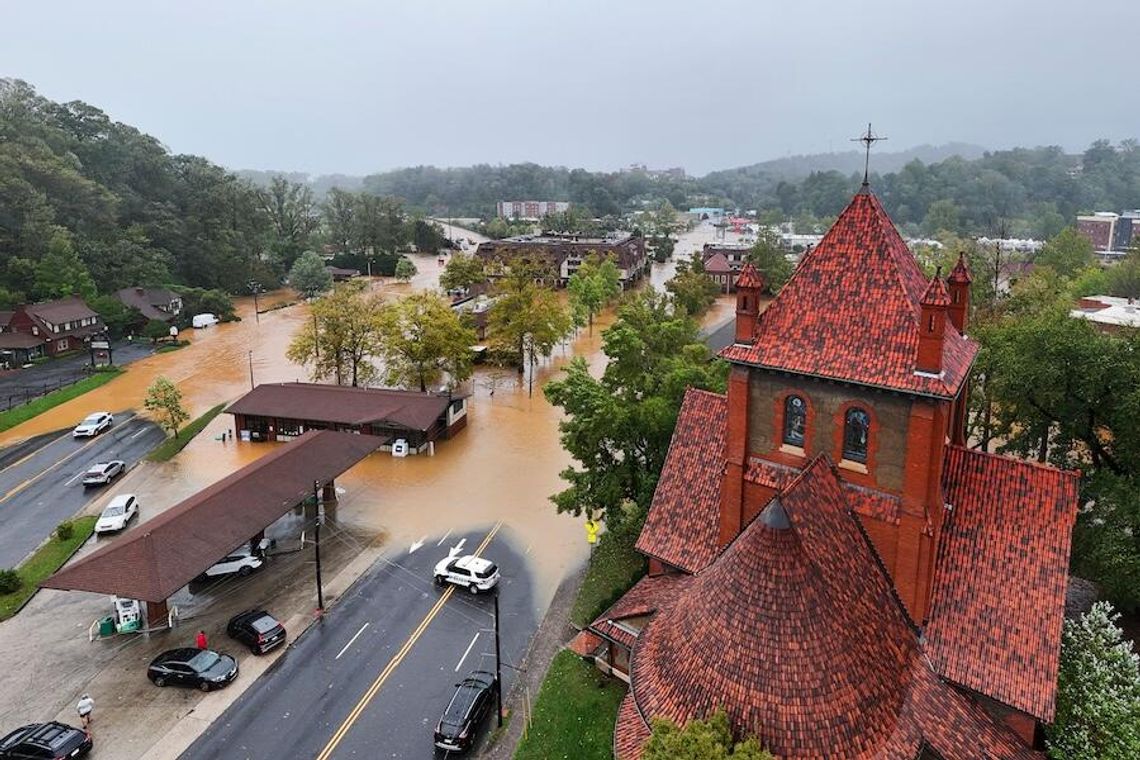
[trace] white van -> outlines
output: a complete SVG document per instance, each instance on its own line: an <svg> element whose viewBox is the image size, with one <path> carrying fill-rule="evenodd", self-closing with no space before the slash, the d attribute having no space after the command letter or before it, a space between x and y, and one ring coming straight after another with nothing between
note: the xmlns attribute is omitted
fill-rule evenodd
<svg viewBox="0 0 1140 760"><path fill-rule="evenodd" d="M195 328L205 328L219 323L219 321L215 314L209 313L203 313L193 316L192 321L192 326Z"/></svg>

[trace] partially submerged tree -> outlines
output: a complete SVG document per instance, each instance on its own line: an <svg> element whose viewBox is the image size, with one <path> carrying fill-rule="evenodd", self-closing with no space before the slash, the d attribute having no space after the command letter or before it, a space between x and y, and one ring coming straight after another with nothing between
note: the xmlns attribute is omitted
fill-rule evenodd
<svg viewBox="0 0 1140 760"><path fill-rule="evenodd" d="M405 257L401 257L397 262L395 266L394 275L396 279L401 281L406 282L416 275L417 269L411 260Z"/></svg>
<svg viewBox="0 0 1140 760"><path fill-rule="evenodd" d="M707 274L695 267L690 266L679 269L676 275L666 283L666 288L673 297L674 303L694 317L702 314L715 302L717 295L721 292L719 286Z"/></svg>
<svg viewBox="0 0 1140 760"><path fill-rule="evenodd" d="M450 388L471 377L472 367L471 347L477 341L474 331L463 326L458 316L444 299L434 293L423 291L383 306L380 317L380 352L384 365L384 380L387 384L416 388L424 392L446 375Z"/></svg>
<svg viewBox="0 0 1140 760"><path fill-rule="evenodd" d="M549 356L558 342L570 332L572 325L569 314L556 294L538 283L550 274L544 269L515 262L510 271L497 283L496 300L490 310L489 321L490 332L496 352L511 355L520 375L528 365L531 369L530 392L533 393L533 370L539 356Z"/></svg>
<svg viewBox="0 0 1140 760"><path fill-rule="evenodd" d="M1117 623L1119 616L1108 603L1098 602L1081 619L1064 621L1054 723L1046 729L1049 756L1055 760L1109 760L1140 757L1140 659L1133 651L1132 642L1125 639Z"/></svg>
<svg viewBox="0 0 1140 760"><path fill-rule="evenodd" d="M323 259L316 252L306 251L299 256L289 272L289 284L303 296L307 298L312 298L329 290L333 283L332 275L328 270Z"/></svg>
<svg viewBox="0 0 1140 760"><path fill-rule="evenodd" d="M456 252L451 256L440 276L440 286L446 291L457 289L468 290L473 286L487 280L482 260L477 256L463 252Z"/></svg>
<svg viewBox="0 0 1140 760"><path fill-rule="evenodd" d="M380 317L382 302L379 296L364 294L361 283L345 283L334 288L331 293L313 302L311 318L300 328L287 349L287 358L308 367L313 380L332 378L337 385L366 385L377 377L377 370L370 360L381 353Z"/></svg>
<svg viewBox="0 0 1140 760"><path fill-rule="evenodd" d="M755 266L763 276L766 287L772 294L776 294L792 275L793 267L786 257L787 252L783 247L778 236L768 228L761 227L757 235L756 242L745 258Z"/></svg>
<svg viewBox="0 0 1140 760"><path fill-rule="evenodd" d="M567 286L571 305L576 319L580 322L584 319L588 325L590 334L592 335L593 321L595 315L620 295L621 291L620 273L612 257L600 258L598 254L592 253L584 259L577 271L570 277Z"/></svg>
<svg viewBox="0 0 1140 760"><path fill-rule="evenodd" d="M156 414L161 427L171 432L176 437L182 424L189 419L189 414L182 406L182 393L167 377L160 376L148 387L146 397L144 401L144 408Z"/></svg>

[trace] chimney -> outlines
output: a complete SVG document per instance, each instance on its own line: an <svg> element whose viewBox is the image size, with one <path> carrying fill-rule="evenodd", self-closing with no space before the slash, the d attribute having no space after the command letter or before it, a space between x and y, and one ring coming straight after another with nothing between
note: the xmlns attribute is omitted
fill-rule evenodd
<svg viewBox="0 0 1140 760"><path fill-rule="evenodd" d="M951 306L951 298L941 277L941 267L930 283L920 302L919 340L917 353L916 370L924 373L937 374L942 371L942 360L945 324L947 311Z"/></svg>
<svg viewBox="0 0 1140 760"><path fill-rule="evenodd" d="M764 285L763 278L751 263L745 263L738 276L735 284L737 296L736 303L735 335L734 342L740 344L750 344L753 340L759 312L759 297Z"/></svg>
<svg viewBox="0 0 1140 760"><path fill-rule="evenodd" d="M953 324L961 334L965 334L968 318L968 313L970 298L970 286L972 282L972 278L965 260L964 253L960 252L957 263L947 279L950 295L949 315Z"/></svg>

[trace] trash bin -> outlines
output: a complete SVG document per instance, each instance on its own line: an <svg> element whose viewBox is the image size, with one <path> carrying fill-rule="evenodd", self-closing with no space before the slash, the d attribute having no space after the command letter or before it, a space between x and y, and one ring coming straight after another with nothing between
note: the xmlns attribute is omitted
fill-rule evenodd
<svg viewBox="0 0 1140 760"><path fill-rule="evenodd" d="M99 622L99 637L112 636L115 632L115 621L113 616L109 616L102 618Z"/></svg>

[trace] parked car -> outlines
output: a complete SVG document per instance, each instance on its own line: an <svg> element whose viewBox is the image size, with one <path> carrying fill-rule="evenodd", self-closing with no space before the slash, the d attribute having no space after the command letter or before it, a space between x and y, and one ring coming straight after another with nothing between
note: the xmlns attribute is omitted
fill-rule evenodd
<svg viewBox="0 0 1140 760"><path fill-rule="evenodd" d="M492 561L472 555L466 555L461 557L445 559L436 564L434 571L434 579L437 585L448 583L467 588L473 595L483 591L488 591L496 586L500 578L499 569Z"/></svg>
<svg viewBox="0 0 1140 760"><path fill-rule="evenodd" d="M107 412L98 412L87 415L73 430L73 437L93 437L110 428L113 424L113 416Z"/></svg>
<svg viewBox="0 0 1140 760"><path fill-rule="evenodd" d="M147 676L156 686L176 685L194 687L206 691L224 686L233 680L238 673L238 665L234 657L208 649L180 648L163 652L148 665Z"/></svg>
<svg viewBox="0 0 1140 760"><path fill-rule="evenodd" d="M132 494L121 494L114 497L101 514L93 530L97 534L116 532L124 529L132 519L138 517L139 511L139 504L136 496Z"/></svg>
<svg viewBox="0 0 1140 760"><path fill-rule="evenodd" d="M471 748L481 722L491 709L499 686L498 682L494 674L486 671L474 671L455 687L457 688L434 731L434 744L438 748L454 752L463 752Z"/></svg>
<svg viewBox="0 0 1140 760"><path fill-rule="evenodd" d="M268 539L262 539L256 550L251 550L248 543L244 544L223 558L203 572L199 579L235 574L242 576L247 576L264 565L264 553L273 543Z"/></svg>
<svg viewBox="0 0 1140 760"><path fill-rule="evenodd" d="M106 485L125 471L125 462L118 460L111 460L113 461L96 463L89 468L82 479L82 484L86 487Z"/></svg>
<svg viewBox="0 0 1140 760"><path fill-rule="evenodd" d="M82 729L53 721L45 723L30 724L9 733L0 740L0 760L40 758L78 758L88 755L93 745L90 733Z"/></svg>
<svg viewBox="0 0 1140 760"><path fill-rule="evenodd" d="M266 611L262 610L249 610L232 617L227 625L227 634L232 638L248 646L254 654L263 654L280 645L284 644L286 640L286 631L282 624Z"/></svg>

